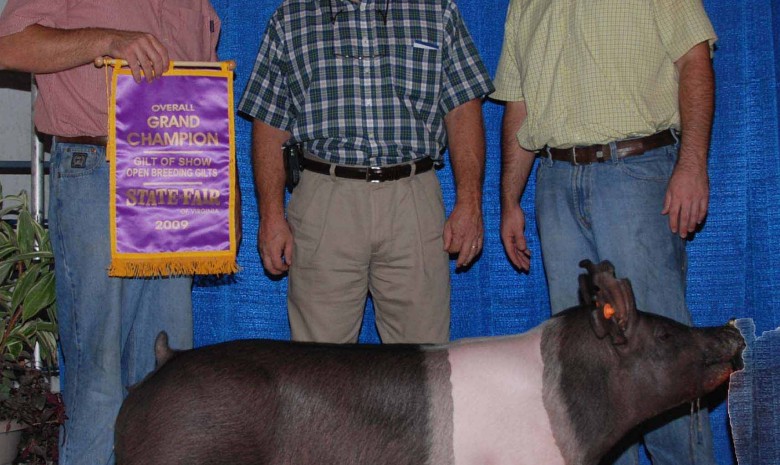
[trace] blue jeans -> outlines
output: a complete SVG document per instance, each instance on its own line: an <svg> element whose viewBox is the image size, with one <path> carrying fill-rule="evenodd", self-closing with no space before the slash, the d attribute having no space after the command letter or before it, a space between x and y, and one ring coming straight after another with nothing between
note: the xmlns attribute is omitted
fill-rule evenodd
<svg viewBox="0 0 780 465"><path fill-rule="evenodd" d="M63 370L63 395L68 418L60 434L60 465L101 465L113 463L114 421L128 388L154 369L154 339L162 329L169 333L171 348L192 348L191 278L161 279L135 279L109 278L106 271L110 261L109 216L109 167L103 147L69 144L55 144L50 182L49 227L55 258L56 291Z"/></svg>
<svg viewBox="0 0 780 465"><path fill-rule="evenodd" d="M536 211L544 264L553 314L578 304L578 275L585 271L577 265L582 259L589 259L595 263L608 259L614 264L617 276L630 278L638 309L665 316L689 325L691 320L685 301L687 260L684 240L671 232L667 216L661 215L667 184L676 162L678 146L672 145L651 150L643 154L606 162L575 166L566 162L555 161L543 155L537 172L536 189ZM651 431L644 431L644 443L655 465L711 465L716 463L713 456L711 431L707 411L703 408L692 429L690 415L682 416ZM637 446L633 445L613 463L623 465L638 464Z"/></svg>

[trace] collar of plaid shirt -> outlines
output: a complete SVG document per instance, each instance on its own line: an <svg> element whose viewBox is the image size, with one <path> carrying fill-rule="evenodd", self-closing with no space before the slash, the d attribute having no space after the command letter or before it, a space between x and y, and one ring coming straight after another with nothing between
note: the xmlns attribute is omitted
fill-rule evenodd
<svg viewBox="0 0 780 465"><path fill-rule="evenodd" d="M342 5L345 3L355 3L359 4L364 2L368 2L370 0L359 0L356 2L352 0L327 0L330 8L331 21L335 23L338 14L342 12ZM377 1L377 6L376 4L375 10L382 16L386 25L388 10L389 10L390 0L384 0L384 8L381 7L381 1Z"/></svg>

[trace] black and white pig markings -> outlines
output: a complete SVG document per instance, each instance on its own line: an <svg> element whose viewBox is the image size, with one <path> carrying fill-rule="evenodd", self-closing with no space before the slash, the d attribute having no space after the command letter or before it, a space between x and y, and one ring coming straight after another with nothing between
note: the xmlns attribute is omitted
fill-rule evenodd
<svg viewBox="0 0 780 465"><path fill-rule="evenodd" d="M579 279L583 304L551 319L527 333L513 336L464 340L445 345L335 345L259 340L234 341L182 352L169 350L164 332L157 340L158 369L130 392L117 418L115 451L118 465L363 465L594 465L630 428L670 408L703 396L728 378L745 345L739 331L730 326L696 329L636 310L629 281L615 278L611 264L582 262L589 272Z"/></svg>

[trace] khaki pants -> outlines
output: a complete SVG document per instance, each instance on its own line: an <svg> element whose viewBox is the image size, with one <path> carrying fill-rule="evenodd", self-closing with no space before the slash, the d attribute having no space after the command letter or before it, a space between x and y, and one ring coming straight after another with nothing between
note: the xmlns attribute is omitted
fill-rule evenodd
<svg viewBox="0 0 780 465"><path fill-rule="evenodd" d="M345 179L304 171L288 205L288 219L294 238L293 263L289 272L288 310L293 340L340 343L357 342L367 295L370 290L374 305L378 332L384 343L436 343L449 341L450 307L450 284L448 255L443 249L444 210L440 185L433 171L395 181L376 183Z"/></svg>

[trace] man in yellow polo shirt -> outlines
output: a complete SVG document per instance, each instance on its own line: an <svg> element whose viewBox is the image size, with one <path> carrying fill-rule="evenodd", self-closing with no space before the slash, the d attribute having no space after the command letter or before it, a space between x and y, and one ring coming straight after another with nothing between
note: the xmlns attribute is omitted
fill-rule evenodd
<svg viewBox="0 0 780 465"><path fill-rule="evenodd" d="M501 235L508 257L518 268L527 270L530 264L524 232L525 220L519 201L537 155L540 159L536 183L536 214L553 314L577 304L578 262L583 259L612 261L618 275L630 278L639 308L688 324L692 323L685 303L686 267L685 239L704 219L708 206L707 156L713 110L714 79L709 52L716 37L700 0L510 0L504 43L492 98L507 102L503 120L502 210ZM694 417L684 416L644 434L644 442L656 465L715 464L707 412L705 408ZM614 462L622 465L639 463L636 446L632 446Z"/></svg>

